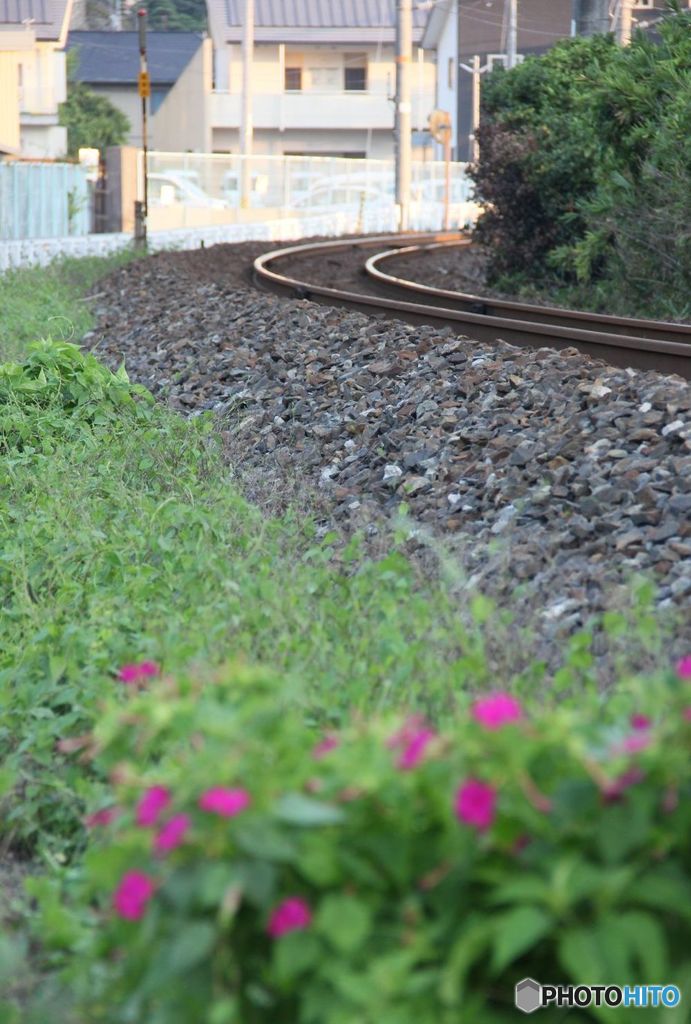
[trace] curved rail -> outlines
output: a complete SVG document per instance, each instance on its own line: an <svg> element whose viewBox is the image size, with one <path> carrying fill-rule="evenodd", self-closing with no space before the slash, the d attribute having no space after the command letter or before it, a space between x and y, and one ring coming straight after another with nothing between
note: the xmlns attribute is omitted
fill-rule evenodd
<svg viewBox="0 0 691 1024"><path fill-rule="evenodd" d="M388 315L416 324L422 323L450 327L459 333L469 329L473 337L483 341L503 340L521 346L536 347L538 359L541 349L575 347L587 354L617 365L677 374L691 379L691 325L623 318L513 302L435 288L387 274L380 269L380 264L391 258L420 253L440 245L468 245L468 239L459 241L458 235L374 236L293 246L268 252L254 261L254 273L258 282L276 292L360 310L370 314ZM312 284L278 273L272 266L298 257L323 255L352 248L380 250L364 263L370 280L385 297Z"/></svg>

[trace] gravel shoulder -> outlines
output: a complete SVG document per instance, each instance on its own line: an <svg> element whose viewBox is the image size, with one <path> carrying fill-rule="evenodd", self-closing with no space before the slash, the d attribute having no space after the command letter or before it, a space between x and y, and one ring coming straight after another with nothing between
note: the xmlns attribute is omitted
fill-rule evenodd
<svg viewBox="0 0 691 1024"><path fill-rule="evenodd" d="M207 409L216 412L234 470L250 496L275 507L304 501L325 523L349 531L363 526L374 537L404 503L420 544L442 545L457 577L511 607L549 645L584 625L592 614L621 605L632 576L644 574L655 580L658 608L675 617L680 648L691 633L691 387L680 378L609 367L575 351L525 350L503 343L489 345L443 332L300 301L287 301L253 290L247 270L253 258L270 246L250 243L165 254L123 268L99 285L97 328L86 341L112 366L124 360L130 376L186 415ZM322 280L342 285L354 271L349 262L319 267Z"/></svg>

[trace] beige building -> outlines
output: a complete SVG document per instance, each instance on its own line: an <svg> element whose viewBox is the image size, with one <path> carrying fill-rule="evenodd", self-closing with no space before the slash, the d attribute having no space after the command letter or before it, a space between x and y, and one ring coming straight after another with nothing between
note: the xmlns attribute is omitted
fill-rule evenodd
<svg viewBox="0 0 691 1024"><path fill-rule="evenodd" d="M70 17L72 0L0 0L0 153L30 159L54 159L64 157L67 147L67 130L59 125L59 106L66 98L65 45Z"/></svg>
<svg viewBox="0 0 691 1024"><path fill-rule="evenodd" d="M393 154L395 0L301 0L297 3L283 0L256 0L252 111L255 153L265 155L324 155L390 158ZM210 28L214 50L214 89L210 99L211 140L213 152L239 153L242 97L242 0L207 0ZM415 8L412 118L415 142L424 143L428 115L434 106L435 74L434 58L419 47L426 14Z"/></svg>
<svg viewBox="0 0 691 1024"><path fill-rule="evenodd" d="M211 147L209 99L212 85L212 54L211 41L199 32L153 32L147 34L148 65L151 82L151 96L149 102L149 148L158 150L208 152ZM128 118L130 129L127 144L140 147L142 143L142 108L138 90L138 75L140 67L138 33L133 31L77 31L69 33L68 50L76 56L75 79L84 83L95 93L106 98Z"/></svg>

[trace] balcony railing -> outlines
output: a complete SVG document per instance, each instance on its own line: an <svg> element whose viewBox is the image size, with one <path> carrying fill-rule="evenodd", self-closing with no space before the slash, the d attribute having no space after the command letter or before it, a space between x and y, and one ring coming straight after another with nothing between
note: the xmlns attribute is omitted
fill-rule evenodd
<svg viewBox="0 0 691 1024"><path fill-rule="evenodd" d="M306 91L270 94L255 94L253 98L253 123L255 128L263 129L391 129L394 117L393 105L385 94L364 92L318 93ZM242 97L240 93L220 92L212 93L211 112L212 127L234 127L240 125ZM432 94L423 104L426 113L433 105Z"/></svg>

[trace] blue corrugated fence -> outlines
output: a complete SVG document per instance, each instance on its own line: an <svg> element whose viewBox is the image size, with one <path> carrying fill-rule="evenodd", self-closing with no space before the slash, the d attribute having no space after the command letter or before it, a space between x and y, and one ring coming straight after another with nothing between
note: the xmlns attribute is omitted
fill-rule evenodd
<svg viewBox="0 0 691 1024"><path fill-rule="evenodd" d="M86 169L80 165L53 163L27 163L10 161L0 164L0 240L8 241L35 238L51 238L86 235L90 228L90 200Z"/></svg>

